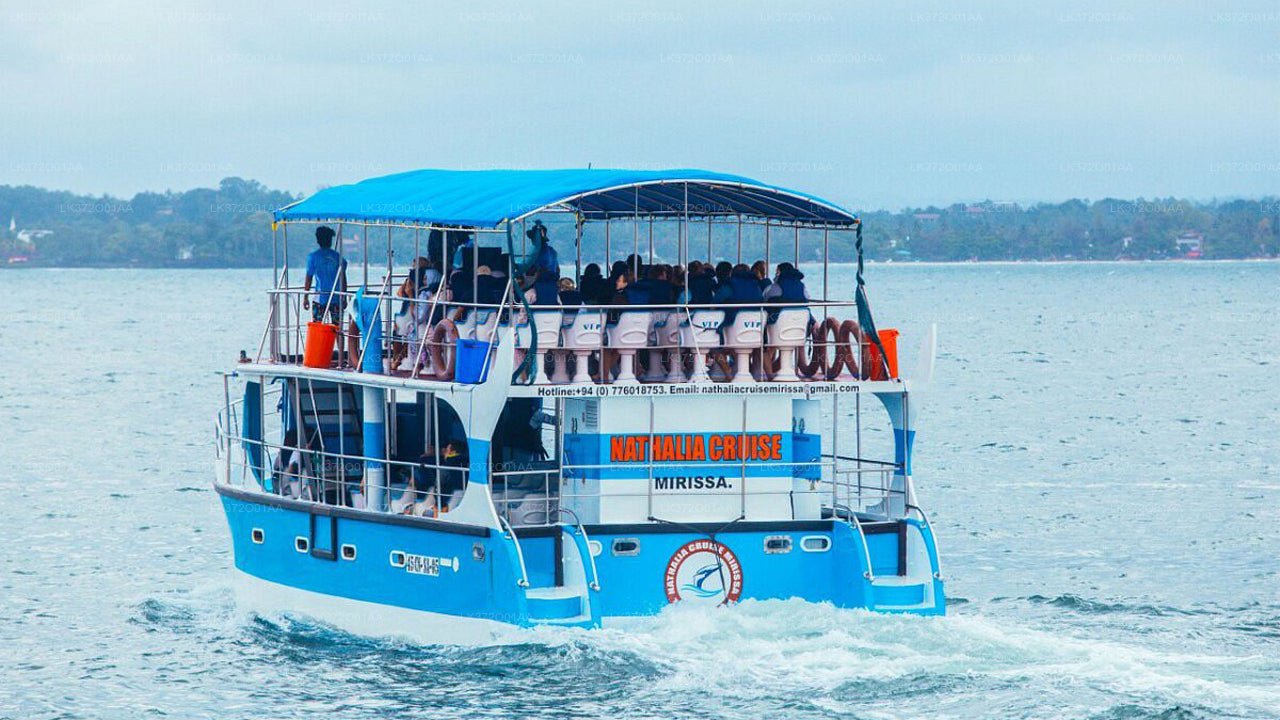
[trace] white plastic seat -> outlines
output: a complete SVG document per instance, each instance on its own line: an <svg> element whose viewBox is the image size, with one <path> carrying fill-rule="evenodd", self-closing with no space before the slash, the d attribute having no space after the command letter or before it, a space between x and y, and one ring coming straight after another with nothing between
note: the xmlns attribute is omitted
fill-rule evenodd
<svg viewBox="0 0 1280 720"><path fill-rule="evenodd" d="M558 346L563 314L561 310L532 310L532 323L524 320L515 327L517 348L530 348L533 331L536 327L536 350L534 384L546 384L550 381L545 372L545 359L548 352Z"/></svg>
<svg viewBox="0 0 1280 720"><path fill-rule="evenodd" d="M685 313L678 311L671 311L667 316L664 331L658 336L658 344L666 347L669 366L670 366L665 380L670 383L683 382L685 378L683 367L683 349L681 341L682 333L681 320L685 317Z"/></svg>
<svg viewBox="0 0 1280 720"><path fill-rule="evenodd" d="M788 308L780 311L774 321L768 325L768 345L779 352L779 366L772 379L776 381L793 382L800 379L796 372L797 355L805 345L810 317L808 308Z"/></svg>
<svg viewBox="0 0 1280 720"><path fill-rule="evenodd" d="M764 336L765 314L763 310L744 309L737 312L734 320L724 331L724 346L733 349L736 357L736 371L730 382L743 382L754 381L750 368L750 358L753 351L761 348Z"/></svg>
<svg viewBox="0 0 1280 720"><path fill-rule="evenodd" d="M648 351L648 368L644 379L651 382L677 382L683 379L682 374L679 378L673 377L680 364L676 361L679 357L679 314L674 311L651 311L652 322L649 343L656 348ZM662 365L662 358L665 353L671 360L672 373L664 372Z"/></svg>
<svg viewBox="0 0 1280 720"><path fill-rule="evenodd" d="M698 310L693 312L687 321L681 323L679 327L679 341L681 346L694 351L693 371L690 378L690 382L708 382L710 378L707 373L708 353L721 345L719 329L724 322L726 313L721 310Z"/></svg>
<svg viewBox="0 0 1280 720"><path fill-rule="evenodd" d="M637 383L634 371L635 351L648 345L652 313L648 311L625 311L620 314L617 324L608 328L608 343L610 348L619 354L617 383ZM602 379L607 378L608 367L602 370Z"/></svg>
<svg viewBox="0 0 1280 720"><path fill-rule="evenodd" d="M569 383L592 383L588 368L588 361L591 353L601 349L604 326L603 312L579 310L574 317L572 323L561 332L562 340L560 345L575 356L575 366L573 378L566 378ZM557 366L556 375L561 374L561 367Z"/></svg>

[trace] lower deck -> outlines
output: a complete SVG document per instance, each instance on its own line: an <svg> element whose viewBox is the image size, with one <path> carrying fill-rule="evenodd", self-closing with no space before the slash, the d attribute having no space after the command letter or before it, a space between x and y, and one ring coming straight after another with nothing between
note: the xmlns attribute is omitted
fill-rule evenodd
<svg viewBox="0 0 1280 720"><path fill-rule="evenodd" d="M548 624L593 627L608 619L654 615L673 602L727 604L750 600L795 598L845 607L928 614L944 612L943 592L931 529L917 520L867 522L859 530L841 519L737 524L729 526L611 525L530 527L510 533L419 518L381 515L218 487L233 539L236 569L251 580L314 595L404 610L413 623L391 622L375 634L420 636L419 630L451 618L470 618L517 626ZM321 619L343 625L357 619L321 615ZM273 610L299 610L286 605Z"/></svg>

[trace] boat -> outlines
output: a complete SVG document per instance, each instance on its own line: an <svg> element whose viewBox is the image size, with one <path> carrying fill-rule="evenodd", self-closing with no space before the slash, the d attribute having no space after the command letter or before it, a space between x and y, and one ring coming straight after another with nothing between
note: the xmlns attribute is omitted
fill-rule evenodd
<svg viewBox="0 0 1280 720"><path fill-rule="evenodd" d="M933 525L918 503L910 464L922 394L933 377L934 331L924 333L914 376L898 372L898 331L876 327L863 275L861 222L855 214L814 195L707 170L419 170L330 187L273 213L275 261L260 344L226 371L216 430L215 487L230 530L237 601L251 612L306 616L355 633L437 643L488 643L528 628L621 626L676 604L732 604L789 598L888 613L944 615L946 601ZM765 282L740 274L753 255L780 266L776 291L752 295ZM858 249L854 279L835 281L829 252L837 241ZM809 244L812 293L781 275L801 266L801 243ZM656 244L686 276L684 292L673 294L668 266L652 262ZM885 439L880 458L869 451L871 433ZM732 266L720 278L707 274L717 261ZM597 281L592 262L614 273Z"/></svg>

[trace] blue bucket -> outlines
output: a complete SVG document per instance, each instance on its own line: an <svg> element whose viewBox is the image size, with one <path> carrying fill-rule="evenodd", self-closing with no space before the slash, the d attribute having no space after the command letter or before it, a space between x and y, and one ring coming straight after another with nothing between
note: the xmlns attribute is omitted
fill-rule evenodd
<svg viewBox="0 0 1280 720"><path fill-rule="evenodd" d="M467 384L479 384L485 382L489 368L487 363L492 343L485 341L459 338L456 342L456 363L455 382Z"/></svg>

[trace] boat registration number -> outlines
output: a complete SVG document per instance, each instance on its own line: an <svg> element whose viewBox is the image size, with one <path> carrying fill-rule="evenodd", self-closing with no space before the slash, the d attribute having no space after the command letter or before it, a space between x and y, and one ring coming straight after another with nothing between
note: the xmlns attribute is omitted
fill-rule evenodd
<svg viewBox="0 0 1280 720"><path fill-rule="evenodd" d="M431 576L438 576L440 570L441 558L437 557L405 554L405 568L408 573Z"/></svg>

